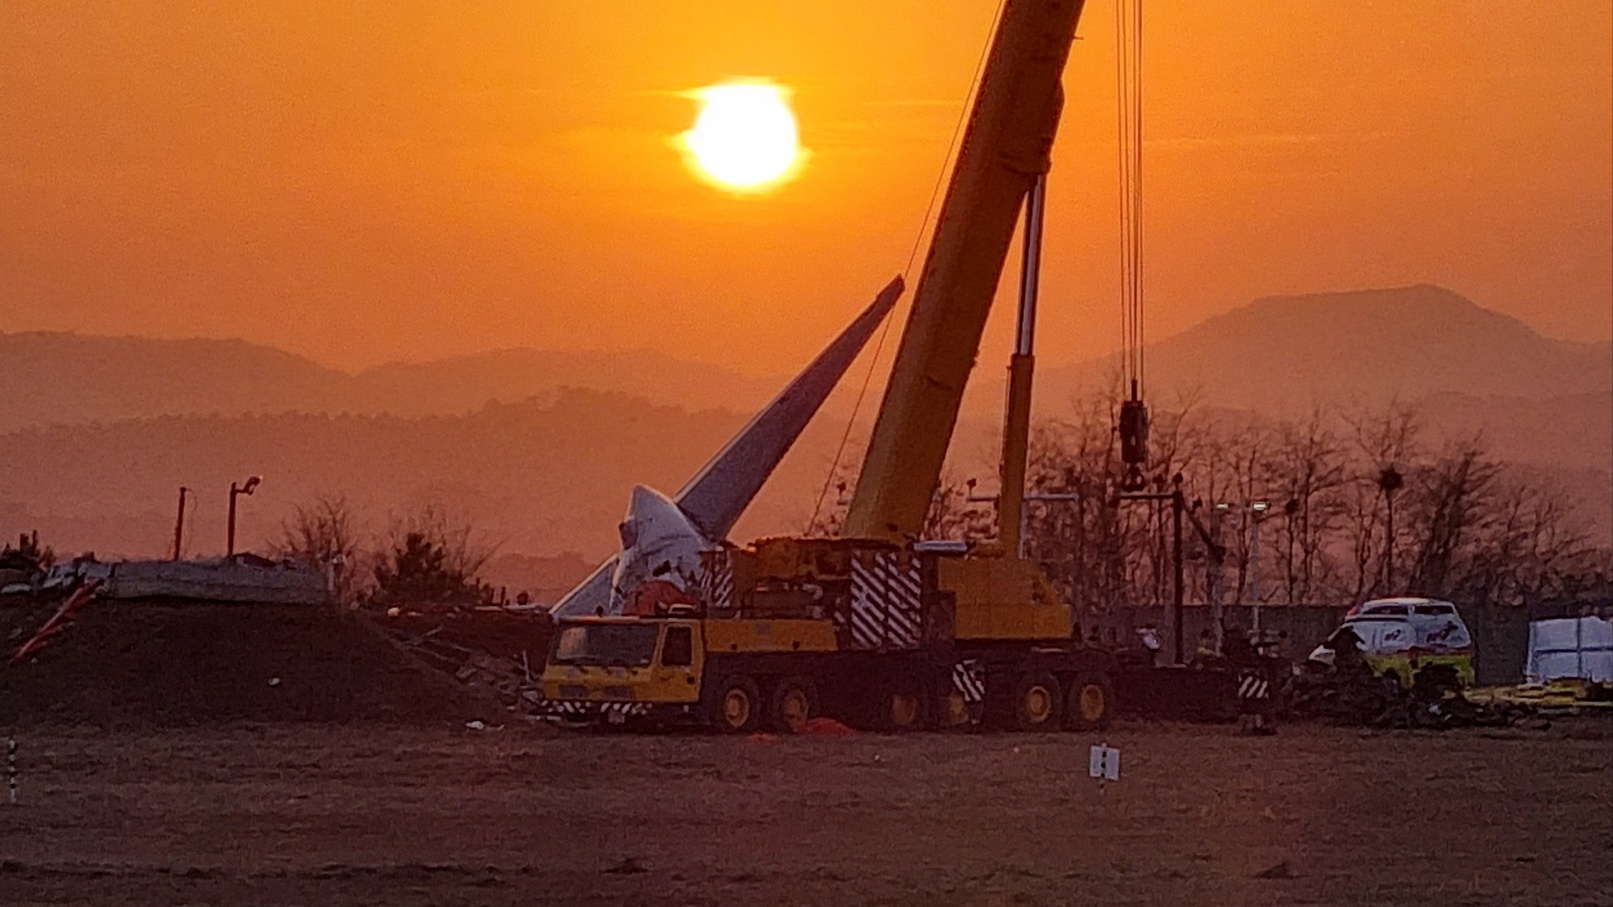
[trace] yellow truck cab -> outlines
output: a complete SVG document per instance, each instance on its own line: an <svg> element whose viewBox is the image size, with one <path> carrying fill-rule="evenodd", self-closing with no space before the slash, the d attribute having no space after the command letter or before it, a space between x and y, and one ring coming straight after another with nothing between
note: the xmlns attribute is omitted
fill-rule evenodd
<svg viewBox="0 0 1613 907"><path fill-rule="evenodd" d="M735 730L746 730L764 722L782 730L796 730L812 715L816 701L800 692L778 703L779 713L767 717L758 679L779 653L805 654L834 652L836 643L832 624L826 620L772 620L708 619L687 613L658 617L586 617L560 620L543 677L544 695L551 715L623 725L631 719L655 719L664 723L704 723ZM706 668L713 652L721 654L714 668L749 669L745 674L712 678ZM810 664L785 666L798 674ZM742 663L723 664L744 653Z"/></svg>
<svg viewBox="0 0 1613 907"><path fill-rule="evenodd" d="M685 619L648 620L631 617L560 620L543 676L545 701L559 707L555 713L577 717L607 717L620 724L629 716L646 714L648 703L693 705L699 698L699 666L704 661L698 621Z"/></svg>

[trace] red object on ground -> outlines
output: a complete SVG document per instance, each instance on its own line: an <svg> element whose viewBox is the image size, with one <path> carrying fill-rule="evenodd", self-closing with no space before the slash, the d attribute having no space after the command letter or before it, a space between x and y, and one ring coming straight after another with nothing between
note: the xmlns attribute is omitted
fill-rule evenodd
<svg viewBox="0 0 1613 907"><path fill-rule="evenodd" d="M831 736L842 737L855 735L856 731L835 719L826 717L818 717L807 720L800 733L804 735Z"/></svg>
<svg viewBox="0 0 1613 907"><path fill-rule="evenodd" d="M777 737L773 734L762 732L750 734L747 738L748 741L756 743L772 743L777 742Z"/></svg>
<svg viewBox="0 0 1613 907"><path fill-rule="evenodd" d="M658 579L653 579L643 584L628 596L622 614L629 616L655 616L673 605L690 605L697 604L697 600L689 593L669 581Z"/></svg>
<svg viewBox="0 0 1613 907"><path fill-rule="evenodd" d="M12 665L20 664L45 646L51 638L66 628L71 622L73 617L94 595L101 584L101 580L94 580L82 586L68 597L61 607L35 634L16 651L11 660Z"/></svg>

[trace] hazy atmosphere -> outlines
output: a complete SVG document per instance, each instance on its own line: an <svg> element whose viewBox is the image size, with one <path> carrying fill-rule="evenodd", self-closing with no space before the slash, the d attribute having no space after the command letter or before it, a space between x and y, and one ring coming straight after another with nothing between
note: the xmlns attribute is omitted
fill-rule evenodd
<svg viewBox="0 0 1613 907"><path fill-rule="evenodd" d="M288 507L312 494L346 493L384 514L424 498L463 508L506 547L534 554L607 548L628 487L637 480L676 486L727 429L631 469L567 475L561 458L537 467L506 412L465 434L464 474L417 466L399 441L340 448L361 459L336 472L251 439L301 429L228 424L205 434L225 448L213 455L179 442L180 422L108 427L125 418L282 412L455 416L572 387L619 392L657 406L728 410L737 426L910 259L992 16L979 4L476 4L393 3L362 9L296 2L198 9L188 4L8 4L0 14L0 169L7 205L0 230L0 324L7 333L57 330L80 338L8 337L0 428L102 422L66 441L79 455L34 460L49 437L6 441L6 462L51 476L0 487L0 506L54 529L64 546L136 553L162 547L173 486L202 483L201 527L222 519L213 487L240 470L272 476L244 531L255 545L271 539ZM1181 2L1149 6L1145 113L1148 339L1173 338L1153 358L1150 389L1214 405L1268 410L1444 397L1433 420L1487 435L1509 454L1595 474L1611 466L1606 410L1613 331L1613 12L1590 1L1543 8L1414 2L1391 4L1260 3L1215 10ZM1066 106L1051 178L1037 410L1050 416L1110 378L1100 360L1119 344L1113 42L1078 40L1065 76ZM731 76L765 76L789 87L806 153L794 178L760 196L724 193L693 177L674 145L696 110L690 89ZM808 516L861 381L873 380L853 440L860 441L884 377L866 353L744 526L753 531L791 531ZM1012 306L996 306L970 401L982 427L953 446L956 470L988 479ZM1245 306L1263 296L1435 284L1454 293L1409 292L1371 305ZM1582 439L1564 445L1518 426L1550 421L1533 401L1575 397L1564 405ZM102 448L105 432L140 434L160 452L130 473ZM269 349L94 340L91 336L240 339ZM1108 36L1114 11L1096 3L1082 32ZM554 415L543 442L563 447L579 428ZM364 456L406 470L378 486ZM69 487L107 495L90 517ZM498 482L470 462L503 461Z"/></svg>
<svg viewBox="0 0 1613 907"><path fill-rule="evenodd" d="M649 347L753 375L787 375L907 263L992 18L989 2L579 2L335 4L289 0L272 3L6 3L0 13L1 324L7 329L164 337L243 337L346 369L509 347L592 350ZM1261 2L1215 5L1165 0L1149 4L1145 73L1149 334L1163 338L1260 296L1436 283L1561 340L1613 338L1613 12L1606 3ZM1051 362L1100 356L1118 345L1113 8L1090 3L1065 75L1066 109L1054 156L1040 353ZM687 92L728 77L766 77L790 87L808 157L797 179L763 197L729 197L690 177L670 143L696 113ZM984 355L1001 356L1012 312L1000 305Z"/></svg>
<svg viewBox="0 0 1613 907"><path fill-rule="evenodd" d="M620 0L0 0L0 903L1010 907L1206 904L1450 907L1606 904L1613 882L1613 3L1456 0Z"/></svg>

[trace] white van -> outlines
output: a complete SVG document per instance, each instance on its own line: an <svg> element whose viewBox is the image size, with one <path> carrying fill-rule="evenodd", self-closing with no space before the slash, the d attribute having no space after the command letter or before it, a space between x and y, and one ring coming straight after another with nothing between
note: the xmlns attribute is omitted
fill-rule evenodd
<svg viewBox="0 0 1613 907"><path fill-rule="evenodd" d="M1472 637L1456 606L1450 602L1424 598L1403 597L1372 600L1356 606L1348 612L1341 627L1309 655L1310 660L1331 666L1335 656L1334 640L1346 627L1360 637L1362 652L1373 673L1396 680L1402 688L1410 689L1417 674L1431 667L1448 667L1459 685L1470 685L1474 679Z"/></svg>

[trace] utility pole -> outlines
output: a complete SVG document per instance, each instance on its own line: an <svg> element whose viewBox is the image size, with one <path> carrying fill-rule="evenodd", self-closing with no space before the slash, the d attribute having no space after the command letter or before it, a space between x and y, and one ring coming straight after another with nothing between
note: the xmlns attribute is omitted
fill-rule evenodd
<svg viewBox="0 0 1613 907"><path fill-rule="evenodd" d="M1207 541L1210 555L1210 567L1207 580L1207 591L1210 602L1213 644L1217 656L1223 652L1224 640L1224 607L1222 601L1222 587L1225 557L1225 549L1223 539L1223 520L1228 510L1228 504L1218 503L1214 505Z"/></svg>
<svg viewBox="0 0 1613 907"><path fill-rule="evenodd" d="M182 557L182 547L184 522L187 494L191 491L186 487L180 485L174 538L173 561L179 561Z"/></svg>
<svg viewBox="0 0 1613 907"><path fill-rule="evenodd" d="M1182 488L1183 476L1178 472L1173 478L1173 490L1171 500L1173 532L1173 632L1175 665L1185 664L1184 651L1184 609L1185 583L1183 557L1183 519L1185 504Z"/></svg>
<svg viewBox="0 0 1613 907"><path fill-rule="evenodd" d="M262 480L262 476L255 475L250 477L240 486L232 481L229 492L226 557L233 557L235 550L237 504L236 500L239 495L252 495Z"/></svg>

